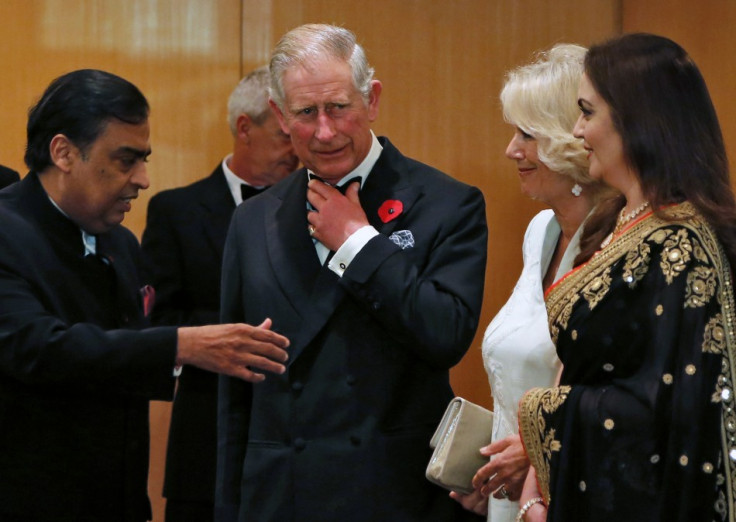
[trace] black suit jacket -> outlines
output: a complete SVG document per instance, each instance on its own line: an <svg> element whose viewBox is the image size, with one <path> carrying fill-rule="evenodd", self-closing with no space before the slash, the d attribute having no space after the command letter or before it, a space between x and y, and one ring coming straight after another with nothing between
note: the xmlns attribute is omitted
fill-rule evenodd
<svg viewBox="0 0 736 522"><path fill-rule="evenodd" d="M284 376L268 375L266 381L253 386L221 376L216 521L454 521L470 516L442 490L426 481L424 471L430 456L429 441L452 395L448 370L464 356L477 328L483 292L487 236L484 201L481 192L401 154L383 138L383 151L360 193L361 203L372 225L380 232L357 255L341 278L320 264L306 226L306 175L303 169L240 207L234 215L224 253L222 319L256 324L271 316L275 329L291 340L289 367ZM415 246L403 250L389 238L400 231L411 231ZM392 215L384 212L388 206L397 209ZM385 224L380 215L393 217Z"/></svg>
<svg viewBox="0 0 736 522"><path fill-rule="evenodd" d="M156 290L156 302L151 318L155 324L178 325L219 324L221 263L227 230L235 204L220 163L210 176L185 187L162 191L150 200L142 242L147 278ZM164 487L164 496L170 499L213 503L214 498L216 451L216 431L217 375L194 367L183 367L174 401L168 441Z"/></svg>
<svg viewBox="0 0 736 522"><path fill-rule="evenodd" d="M5 187L15 182L20 180L19 173L14 170L4 166L0 164L0 189Z"/></svg>
<svg viewBox="0 0 736 522"><path fill-rule="evenodd" d="M172 328L137 330L145 325L140 287L138 242L132 233L120 225L97 237L97 251L111 262L108 266L91 256L85 258L80 229L51 204L34 172L0 193L0 520L141 522L151 517L147 493L148 451L148 399L169 399L173 389L172 369L176 352L176 331Z"/></svg>

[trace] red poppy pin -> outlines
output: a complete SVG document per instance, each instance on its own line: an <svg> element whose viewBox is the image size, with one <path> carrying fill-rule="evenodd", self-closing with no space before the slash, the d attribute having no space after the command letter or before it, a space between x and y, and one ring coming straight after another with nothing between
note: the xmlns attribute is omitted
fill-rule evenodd
<svg viewBox="0 0 736 522"><path fill-rule="evenodd" d="M385 200L382 204L378 210L378 214L383 223L387 223L398 217L402 213L403 209L403 203L399 200Z"/></svg>
<svg viewBox="0 0 736 522"><path fill-rule="evenodd" d="M153 286L149 285L146 285L140 289L140 293L142 297L144 316L149 317L155 302L155 290Z"/></svg>

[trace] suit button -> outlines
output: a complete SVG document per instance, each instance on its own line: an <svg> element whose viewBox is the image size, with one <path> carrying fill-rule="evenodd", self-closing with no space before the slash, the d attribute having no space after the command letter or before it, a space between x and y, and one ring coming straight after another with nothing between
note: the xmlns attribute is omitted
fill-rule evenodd
<svg viewBox="0 0 736 522"><path fill-rule="evenodd" d="M352 386L355 384L356 380L356 378L352 375L347 375L346 378L346 384L350 386Z"/></svg>
<svg viewBox="0 0 736 522"><path fill-rule="evenodd" d="M292 391L299 392L303 389L304 386L302 382L300 381L296 381L291 384Z"/></svg>
<svg viewBox="0 0 736 522"><path fill-rule="evenodd" d="M379 310L381 306L379 302L375 301L372 304L372 308L375 310Z"/></svg>
<svg viewBox="0 0 736 522"><path fill-rule="evenodd" d="M351 435L349 439L350 439L351 444L354 446L358 446L361 444L362 440L359 436L353 435Z"/></svg>
<svg viewBox="0 0 736 522"><path fill-rule="evenodd" d="M303 451L306 447L306 442L303 438L299 437L295 439L294 438L293 445L295 449L295 450L299 452Z"/></svg>

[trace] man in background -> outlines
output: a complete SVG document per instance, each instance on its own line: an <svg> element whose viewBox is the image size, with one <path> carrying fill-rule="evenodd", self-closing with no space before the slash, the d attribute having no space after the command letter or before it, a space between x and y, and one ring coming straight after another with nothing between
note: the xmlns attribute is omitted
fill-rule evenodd
<svg viewBox="0 0 736 522"><path fill-rule="evenodd" d="M370 126L377 117L381 87L353 33L335 26L304 25L286 34L276 46L270 62L272 106L304 167L259 197L236 209L227 239L223 262L222 320L273 320L274 328L292 341L287 372L254 386L221 377L216 521L298 522L457 521L475 517L449 498L449 494L425 479L424 472L431 454L429 442L452 396L448 370L465 355L478 325L484 283L487 233L483 193L400 153L388 139L375 137Z"/></svg>
<svg viewBox="0 0 736 522"><path fill-rule="evenodd" d="M288 340L270 330L270 319L256 327L242 324L189 327L147 327L146 315L153 299L153 289L142 284L138 239L120 224L141 190L150 186L145 162L151 152L147 100L133 84L117 76L99 70L78 70L55 79L29 113L25 161L31 171L21 180L0 192L0 472L0 520L18 522L142 522L152 518L147 489L149 451L148 400L170 400L174 388L176 368L186 364L256 382L266 378L261 372L283 373Z"/></svg>
<svg viewBox="0 0 736 522"><path fill-rule="evenodd" d="M231 94L228 104L228 120L233 139L233 151L223 159L210 176L185 187L162 191L150 200L142 244L148 280L158 292L152 315L154 325L202 325L219 323L221 266L223 250L229 222L236 205L277 182L296 169L298 162L288 135L284 134L268 104L268 67L264 66L245 76ZM164 486L167 522L207 522L213 519L216 457L217 375L194 367L185 366L180 375L173 406L168 442Z"/></svg>

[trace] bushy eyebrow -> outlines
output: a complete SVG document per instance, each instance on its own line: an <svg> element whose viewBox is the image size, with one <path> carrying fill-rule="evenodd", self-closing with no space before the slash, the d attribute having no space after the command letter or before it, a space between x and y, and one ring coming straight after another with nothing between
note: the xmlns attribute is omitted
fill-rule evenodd
<svg viewBox="0 0 736 522"><path fill-rule="evenodd" d="M126 146L122 146L114 151L113 156L120 157L118 156L129 155L138 158L142 159L146 159L152 152L151 148L145 149L140 149L133 147Z"/></svg>
<svg viewBox="0 0 736 522"><path fill-rule="evenodd" d="M344 100L339 101L330 101L319 104L312 104L301 106L296 105L288 107L289 112L296 114L303 111L307 109L314 109L316 110L320 108L327 109L334 107L345 107L349 106L353 103L352 100Z"/></svg>

